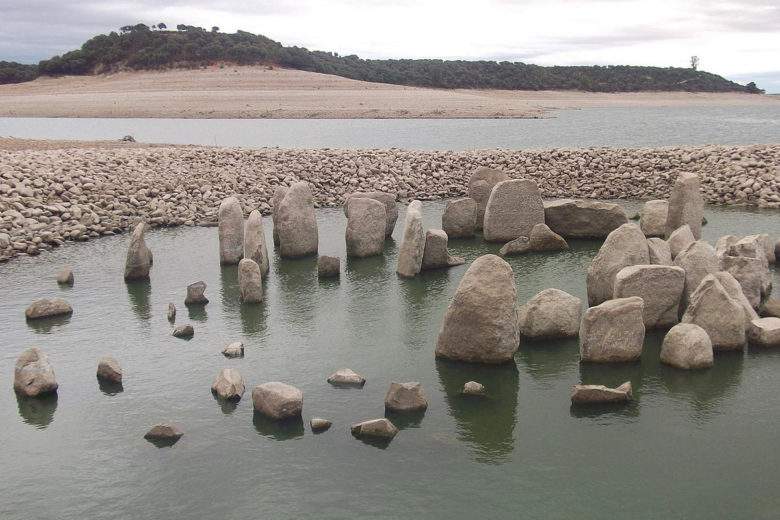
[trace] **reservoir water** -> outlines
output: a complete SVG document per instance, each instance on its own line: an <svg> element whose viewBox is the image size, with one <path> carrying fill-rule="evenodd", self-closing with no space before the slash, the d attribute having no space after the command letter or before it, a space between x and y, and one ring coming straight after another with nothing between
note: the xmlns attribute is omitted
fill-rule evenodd
<svg viewBox="0 0 780 520"><path fill-rule="evenodd" d="M317 280L315 259L282 260L273 254L264 304L240 305L235 267L219 266L216 228L159 229L146 234L155 258L150 283L124 283L122 273L128 235L108 237L0 265L0 469L0 519L56 518L60 520L135 518L325 518L490 518L775 519L780 508L777 490L780 351L749 348L744 353L718 354L713 368L692 373L659 365L660 332L647 335L641 363L606 365L579 364L577 340L524 343L509 366L491 367L435 361L434 347L442 316L468 264L478 256L499 249L478 239L450 241L451 253L466 257L467 265L402 280L394 273L401 224L381 257L345 262L340 282ZM600 243L572 240L570 251L511 258L521 303L548 286L585 298L585 270ZM349 423L384 416L383 397L391 381L420 381L431 404L424 415L391 418L402 430L387 447L378 447L351 437ZM48 352L60 385L58 397L39 400L18 399L12 389L13 364L20 351L35 344ZM304 392L303 421L276 425L252 414L251 387L274 379L292 384ZM772 233L780 229L780 212L708 207L704 237L713 243L722 234ZM571 385L581 382L616 385L630 379L637 399L627 406L572 409L569 400ZM335 208L318 210L321 254L345 255L343 213ZM222 405L211 396L210 385L222 367L239 368L248 390L236 406ZM33 299L64 296L76 310L69 319L26 324L23 310ZM141 438L150 426L163 420L178 423L186 434L174 447L158 448ZM115 356L126 373L122 390L100 387L94 374L99 357ZM347 366L367 377L364 389L338 389L326 384L328 374ZM204 279L211 302L204 309L188 311L183 304L186 284ZM177 303L179 323L192 322L196 332L190 341L173 338L165 316L168 301ZM490 397L482 402L458 396L464 381L484 382ZM54 274L66 263L75 269L75 287L58 288ZM424 203L426 227L439 228L443 203ZM247 346L244 359L225 359L219 351L236 339ZM334 422L329 431L313 435L307 421L316 414ZM629 215L639 207L629 202Z"/></svg>

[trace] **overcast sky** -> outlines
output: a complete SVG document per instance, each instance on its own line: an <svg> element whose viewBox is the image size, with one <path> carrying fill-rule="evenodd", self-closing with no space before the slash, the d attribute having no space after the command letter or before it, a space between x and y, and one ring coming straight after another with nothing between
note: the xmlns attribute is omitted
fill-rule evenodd
<svg viewBox="0 0 780 520"><path fill-rule="evenodd" d="M0 58L30 63L76 48L87 38L128 24L165 22L170 28L179 23L209 27L216 25L223 31L245 30L263 34L283 43L371 58L421 57L512 60L544 65L611 64L687 66L691 54L700 56L700 68L744 83L753 80L771 92L780 92L780 0L600 0L404 0L390 1L368 0L195 0L116 0L112 1L1 0Z"/></svg>

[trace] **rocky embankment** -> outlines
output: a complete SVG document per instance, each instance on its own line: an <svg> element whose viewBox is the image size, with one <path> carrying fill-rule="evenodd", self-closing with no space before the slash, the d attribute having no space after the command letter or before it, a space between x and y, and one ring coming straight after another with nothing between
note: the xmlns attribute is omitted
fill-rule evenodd
<svg viewBox="0 0 780 520"><path fill-rule="evenodd" d="M124 231L143 217L152 226L191 225L215 225L220 202L229 195L238 194L246 213L255 208L269 215L274 188L299 180L310 181L317 206L339 206L350 192L379 190L398 193L399 199L431 200L465 195L469 178L477 167L486 166L502 170L512 177L533 179L545 198L565 197L611 199L666 199L678 172L694 172L701 178L702 193L708 203L780 207L780 145L641 149L557 149L533 151L488 150L464 152L391 150L343 150L235 149L180 147L0 151L0 262L21 254L36 254L68 240L83 240Z"/></svg>

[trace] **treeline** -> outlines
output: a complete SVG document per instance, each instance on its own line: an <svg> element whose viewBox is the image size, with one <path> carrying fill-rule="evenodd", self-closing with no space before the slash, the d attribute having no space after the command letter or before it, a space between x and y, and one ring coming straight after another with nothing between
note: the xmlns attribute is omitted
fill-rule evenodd
<svg viewBox="0 0 780 520"><path fill-rule="evenodd" d="M85 43L81 48L39 63L37 72L42 75L88 74L127 69L157 69L177 67L196 67L222 62L241 64L264 64L335 75L358 80L414 86L441 88L467 88L529 90L580 90L602 92L633 91L761 92L753 82L743 86L713 74L688 68L625 66L558 66L546 67L516 62L405 59L399 60L365 60L354 55L340 56L335 53L308 50L300 47L286 47L264 36L242 31L231 34L221 33L217 27L208 29L180 24L174 32L161 23L151 27L141 24L122 27L120 31L94 37Z"/></svg>
<svg viewBox="0 0 780 520"><path fill-rule="evenodd" d="M0 61L0 84L19 83L34 80L38 75L38 65L27 65L14 62Z"/></svg>

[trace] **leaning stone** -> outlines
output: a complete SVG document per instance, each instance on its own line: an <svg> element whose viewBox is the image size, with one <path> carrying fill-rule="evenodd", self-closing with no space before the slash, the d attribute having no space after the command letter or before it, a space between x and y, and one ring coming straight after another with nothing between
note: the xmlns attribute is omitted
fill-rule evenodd
<svg viewBox="0 0 780 520"><path fill-rule="evenodd" d="M447 246L448 244L448 235L442 230L427 230L421 269L422 270L445 268L464 264L465 260L461 257L454 257L449 254Z"/></svg>
<svg viewBox="0 0 780 520"><path fill-rule="evenodd" d="M254 410L272 419L277 420L293 417L300 417L302 411L303 395L299 389L281 382L270 382L259 385L255 387L252 394Z"/></svg>
<svg viewBox="0 0 780 520"><path fill-rule="evenodd" d="M62 285L72 286L74 283L74 277L72 269L69 267L64 267L57 275L57 284Z"/></svg>
<svg viewBox="0 0 780 520"><path fill-rule="evenodd" d="M275 190L272 197L272 211L271 209L273 227L272 238L275 246L279 246L279 232L278 234L279 224L278 209L287 192L288 188L284 186L278 186Z"/></svg>
<svg viewBox="0 0 780 520"><path fill-rule="evenodd" d="M665 232L668 210L668 202L664 200L651 200L644 203L640 215L640 227L646 237L665 237Z"/></svg>
<svg viewBox="0 0 780 520"><path fill-rule="evenodd" d="M327 382L335 386L350 386L363 387L366 381L364 377L348 368L344 368L336 371L327 378Z"/></svg>
<svg viewBox="0 0 780 520"><path fill-rule="evenodd" d="M572 389L571 398L572 403L576 404L599 403L605 403L626 402L632 400L632 386L630 382L626 382L616 388L611 388L601 385L574 385Z"/></svg>
<svg viewBox="0 0 780 520"><path fill-rule="evenodd" d="M485 255L476 259L465 273L445 314L437 340L436 353L437 357L463 361L483 363L502 363L511 361L519 345L519 337L517 328L516 295L515 279L511 266L497 255Z"/></svg>
<svg viewBox="0 0 780 520"><path fill-rule="evenodd" d="M388 419L384 418L369 420L351 425L351 432L353 436L360 437L382 438L391 439L396 436L399 431Z"/></svg>
<svg viewBox="0 0 780 520"><path fill-rule="evenodd" d="M313 431L324 431L330 428L333 423L329 420L323 418L315 417L310 420L310 426Z"/></svg>
<svg viewBox="0 0 780 520"><path fill-rule="evenodd" d="M58 385L56 380L54 371L45 353L37 347L32 347L24 351L19 357L16 362L14 372L14 389L18 394L29 397L33 397L50 393L57 391Z"/></svg>
<svg viewBox="0 0 780 520"><path fill-rule="evenodd" d="M258 210L253 210L249 215L246 221L244 229L244 248L243 257L255 261L260 268L262 276L266 276L269 272L270 266L267 247L264 230L262 215Z"/></svg>
<svg viewBox="0 0 780 520"><path fill-rule="evenodd" d="M122 382L123 375L122 370L118 362L112 357L104 357L99 360L97 371L97 377L105 381L118 384Z"/></svg>
<svg viewBox="0 0 780 520"><path fill-rule="evenodd" d="M184 325L179 325L174 328L172 334L174 337L181 338L191 338L194 334L194 328L189 323Z"/></svg>
<svg viewBox="0 0 780 520"><path fill-rule="evenodd" d="M477 216L477 204L474 199L468 197L447 201L442 217L442 228L450 238L470 238L474 236L475 232Z"/></svg>
<svg viewBox="0 0 780 520"><path fill-rule="evenodd" d="M280 244L280 256L284 258L301 257L318 254L318 230L312 193L308 183L300 181L291 185L281 202L277 211L277 216L279 221L277 226Z"/></svg>
<svg viewBox="0 0 780 520"><path fill-rule="evenodd" d="M769 317L755 319L751 322L751 326L748 332L748 339L751 344L761 347L776 347L780 346L780 318Z"/></svg>
<svg viewBox="0 0 780 520"><path fill-rule="evenodd" d="M402 239L398 254L397 265L397 273L403 277L415 277L421 270L425 244L425 234L423 230L422 215L422 206L420 202L416 200L410 203L407 209L404 226Z"/></svg>
<svg viewBox="0 0 780 520"><path fill-rule="evenodd" d="M340 258L338 257L321 255L318 258L317 270L318 268L318 278L340 277Z"/></svg>
<svg viewBox="0 0 780 520"><path fill-rule="evenodd" d="M183 432L176 426L171 424L159 424L152 427L144 436L145 439L152 441L176 441L183 436Z"/></svg>
<svg viewBox="0 0 780 520"><path fill-rule="evenodd" d="M595 362L624 362L638 360L641 356L645 334L645 329L643 319L643 310L644 304L642 298L635 297L610 300L588 309L583 318L580 328L580 356L582 361Z"/></svg>
<svg viewBox="0 0 780 520"><path fill-rule="evenodd" d="M755 309L751 306L744 293L739 283L730 273L724 271L720 271L713 274L721 284L728 295L740 305L744 313L745 319L745 330L748 331L753 320L759 317Z"/></svg>
<svg viewBox="0 0 780 520"><path fill-rule="evenodd" d="M213 383L211 389L214 394L221 399L239 401L243 395L245 390L244 381L239 371L233 368L223 368L220 372Z"/></svg>
<svg viewBox="0 0 780 520"><path fill-rule="evenodd" d="M714 350L740 350L746 345L745 322L744 312L738 302L732 299L715 276L707 275L690 297L690 302L686 311L682 318L682 323L693 323L703 328L711 339Z"/></svg>
<svg viewBox="0 0 780 520"><path fill-rule="evenodd" d="M222 353L226 357L231 358L244 357L244 346L242 342L234 342L229 344L223 348Z"/></svg>
<svg viewBox="0 0 780 520"><path fill-rule="evenodd" d="M236 197L231 196L223 200L219 206L218 215L218 231L220 255L220 263L223 265L236 265L243 256L244 244L243 245L244 233L243 211L240 203Z"/></svg>
<svg viewBox="0 0 780 520"><path fill-rule="evenodd" d="M518 325L520 334L525 337L534 339L545 338L577 337L579 330L582 313L582 303L580 299L558 289L550 288L542 291L529 300L526 304L518 308Z"/></svg>
<svg viewBox="0 0 780 520"><path fill-rule="evenodd" d="M42 299L34 301L25 311L25 315L28 320L47 318L57 316L69 315L73 313L73 309L65 300L58 298L54 298L52 299Z"/></svg>
<svg viewBox="0 0 780 520"><path fill-rule="evenodd" d="M385 230L385 236L388 237L393 233L398 216L398 211L396 203L396 195L390 193L379 191L371 192L357 192L347 195L344 206L347 217L349 216L347 211L349 200L357 198L365 198L372 199L384 204L385 208L386 223Z"/></svg>
<svg viewBox="0 0 780 520"><path fill-rule="evenodd" d="M707 275L720 271L720 265L714 250L706 241L699 240L693 243L674 258L674 265L685 269L685 284L683 302L686 306L692 294Z"/></svg>
<svg viewBox="0 0 780 520"><path fill-rule="evenodd" d="M185 305L202 304L206 304L210 301L205 297L206 284L202 281L198 281L187 286L187 294L185 298Z"/></svg>
<svg viewBox="0 0 780 520"><path fill-rule="evenodd" d="M379 255L383 253L387 221L386 216L386 208L384 204L374 199L356 197L347 200L348 212L348 217L345 235L347 256L360 258Z"/></svg>
<svg viewBox="0 0 780 520"><path fill-rule="evenodd" d="M615 277L622 268L632 265L649 264L649 254L646 238L637 225L633 224L624 224L609 234L587 270L587 289L589 306L597 305L613 297Z"/></svg>
<svg viewBox="0 0 780 520"><path fill-rule="evenodd" d="M674 259L677 255L688 247L695 241L695 239L689 225L686 224L673 231L669 237L668 241L672 258Z"/></svg>
<svg viewBox="0 0 780 520"><path fill-rule="evenodd" d="M699 369L711 367L714 361L712 343L706 331L698 325L691 323L680 323L671 328L664 338L660 354L660 362L682 369Z"/></svg>
<svg viewBox="0 0 780 520"><path fill-rule="evenodd" d="M483 235L485 240L491 242L508 242L522 236L529 236L533 227L539 223L544 223L544 208L538 187L533 181L525 179L515 179L500 182L495 185L488 200L484 216L484 228Z"/></svg>
<svg viewBox="0 0 780 520"><path fill-rule="evenodd" d="M671 191L666 226L666 234L668 238L674 230L684 225L689 225L695 240L699 240L701 236L704 202L700 188L700 179L696 174L685 172L678 174Z"/></svg>
<svg viewBox="0 0 780 520"><path fill-rule="evenodd" d="M621 226L628 223L628 218L623 208L617 204L588 200L578 200L565 199L544 203L545 222L553 231L566 238L604 238Z"/></svg>
<svg viewBox="0 0 780 520"><path fill-rule="evenodd" d="M144 280L148 279L151 266L153 261L151 252L145 243L144 234L146 227L146 222L140 222L133 230L127 252L124 276L125 280Z"/></svg>
<svg viewBox="0 0 780 520"><path fill-rule="evenodd" d="M239 262L238 271L238 278L240 297L241 301L245 303L260 303L263 299L263 291L262 274L259 265L254 261L245 257Z"/></svg>
<svg viewBox="0 0 780 520"><path fill-rule="evenodd" d="M559 251L568 249L568 244L561 236L555 233L545 224L536 224L532 229L529 237L522 236L505 244L500 251L500 255L507 256L522 254L528 252Z"/></svg>
<svg viewBox="0 0 780 520"><path fill-rule="evenodd" d="M668 243L664 239L654 237L647 240L648 249L650 264L657 265L673 265L673 261Z"/></svg>
<svg viewBox="0 0 780 520"><path fill-rule="evenodd" d="M486 393L485 386L475 381L469 381L465 383L463 388L461 392L463 395L478 396L484 396Z"/></svg>
<svg viewBox="0 0 780 520"><path fill-rule="evenodd" d="M682 268L674 266L648 265L636 265L623 268L616 276L614 288L614 298L624 298L634 296L642 297L644 303L643 312L644 325L646 329L667 328L678 322L679 307L685 283L685 272Z"/></svg>
<svg viewBox="0 0 780 520"><path fill-rule="evenodd" d="M174 304L170 302L168 303L167 314L167 318L169 322L174 322L176 317L176 308Z"/></svg>
<svg viewBox="0 0 780 520"><path fill-rule="evenodd" d="M468 196L477 203L476 214L475 228L479 230L483 229L484 216L487 203L493 188L498 183L509 179L508 175L501 171L485 167L481 167L470 177L468 189Z"/></svg>
<svg viewBox="0 0 780 520"><path fill-rule="evenodd" d="M392 382L385 397L385 406L386 410L396 412L408 412L421 411L427 409L428 403L420 382L412 382L402 383Z"/></svg>

